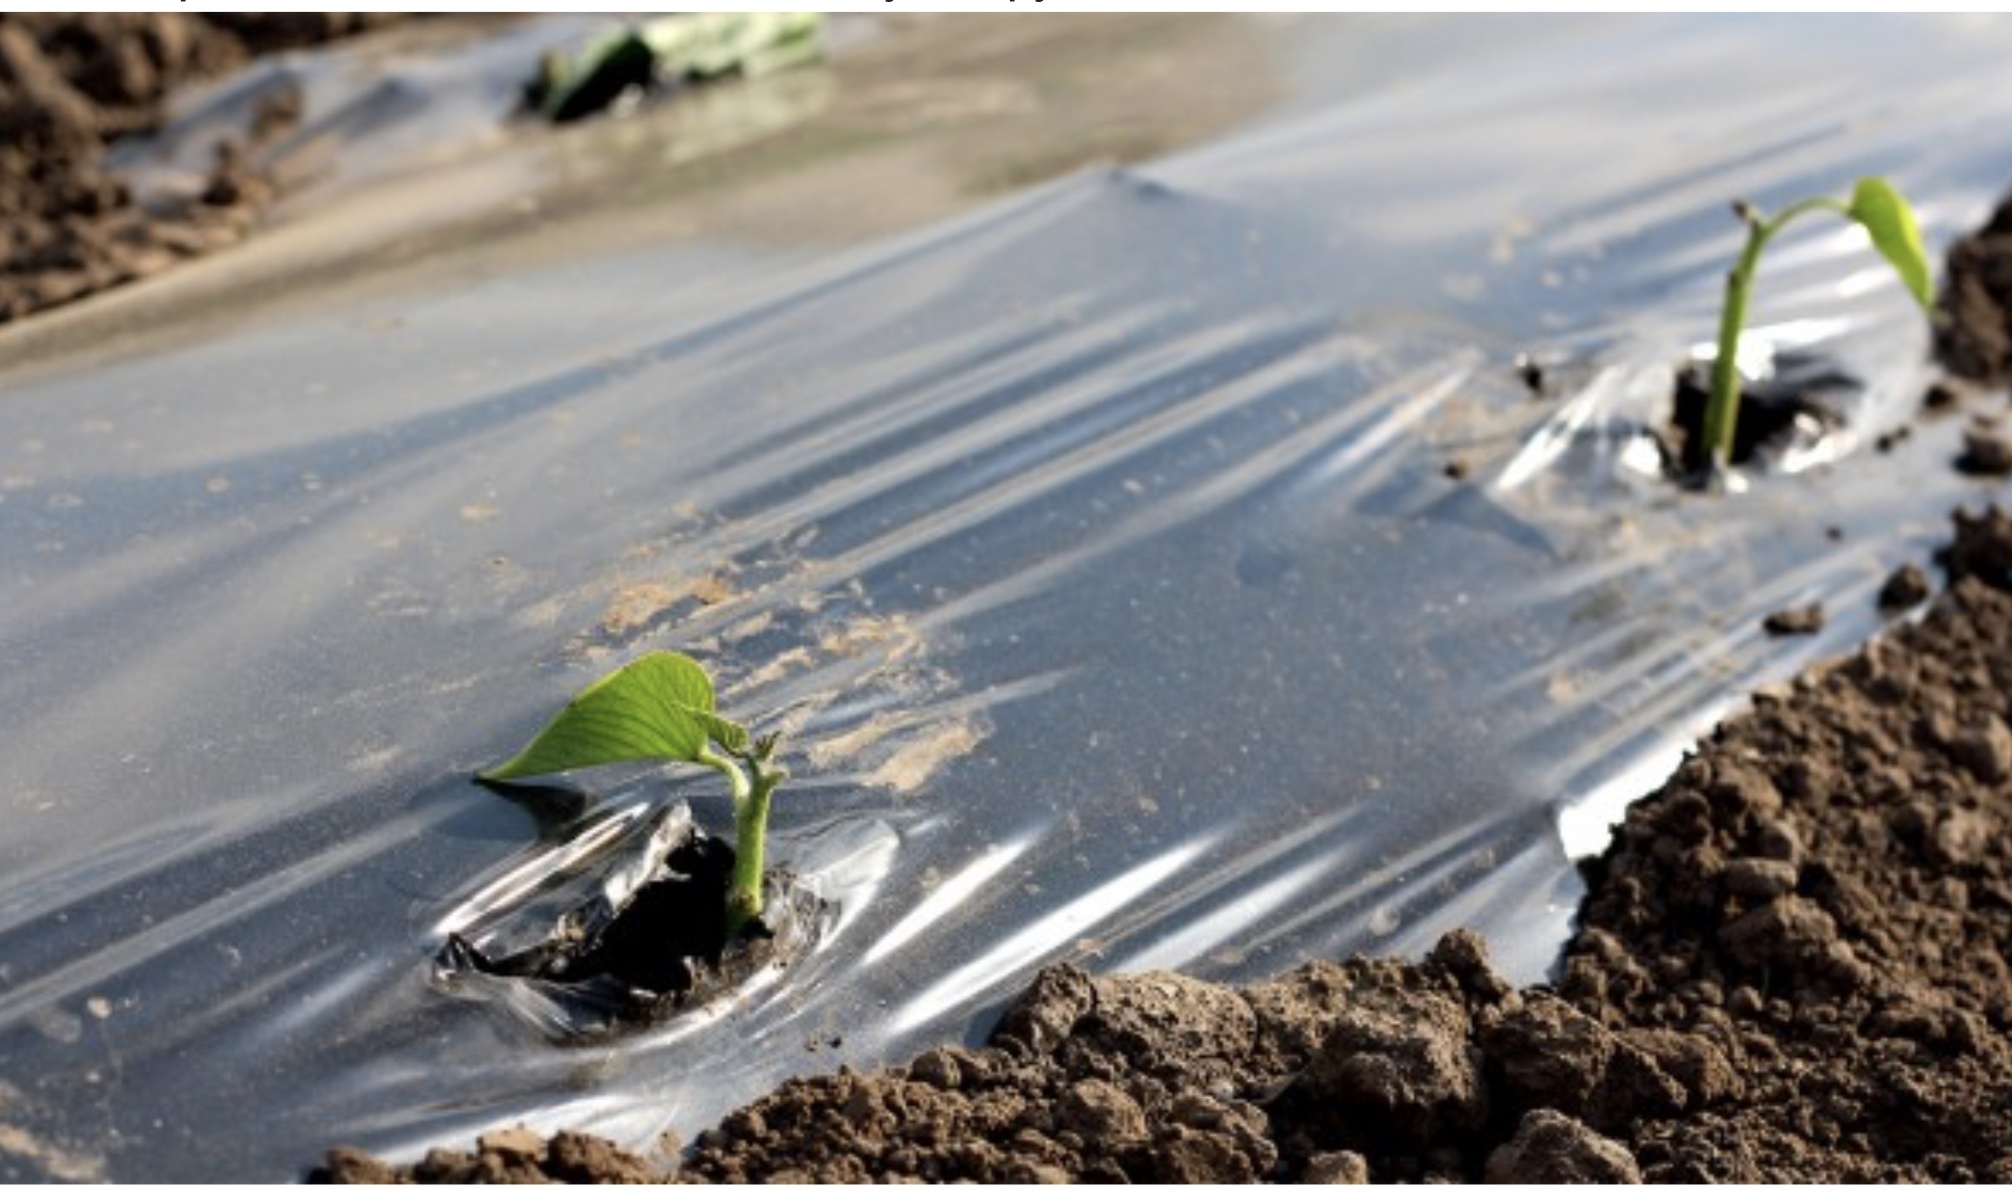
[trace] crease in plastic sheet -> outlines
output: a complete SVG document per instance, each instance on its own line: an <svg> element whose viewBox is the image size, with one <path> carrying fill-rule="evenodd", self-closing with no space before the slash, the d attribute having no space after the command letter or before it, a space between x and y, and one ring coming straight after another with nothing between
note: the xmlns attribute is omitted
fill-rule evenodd
<svg viewBox="0 0 2012 1194"><path fill-rule="evenodd" d="M0 401L1 751L0 1055L9 1058L0 1121L76 1171L161 1180L285 1175L342 1140L407 1155L499 1123L598 1127L636 1145L698 1128L781 1078L980 1036L1032 968L1060 959L1249 979L1313 955L1422 950L1444 928L1473 924L1519 980L1551 967L1578 889L1569 861L1744 693L1869 636L1880 578L1941 538L1947 507L1995 493L1950 471L1958 425L1928 422L1888 454L1867 443L1911 414L1925 380L1923 327L1860 237L1840 229L1791 232L1763 268L1753 347L1827 353L1862 382L1837 460L1716 500L1678 494L1640 466L1672 370L1711 331L1736 194L1770 207L1877 171L1915 197L1934 248L1989 209L2012 136L1995 83L2012 31L1997 23L1672 20L1597 26L1479 74L1425 60L1400 90L1316 105L1142 170L1085 173L885 245L792 265L750 251L732 293L674 284L696 250L657 246L398 301L394 311L283 315L114 366L41 376ZM513 804L469 784L593 675L658 646L691 651L715 670L729 714L788 734L795 780L777 798L773 854L822 880L839 911L814 951L742 998L602 1045L557 1049L429 986L429 946L490 878L562 869L583 828L684 799L710 829L731 819L699 783L654 769L583 777L571 806ZM1768 641L1762 614L1818 598L1832 615L1818 636ZM1510 368L1519 350L1545 360L1556 394L1533 401ZM0 1148L0 1174L54 1172ZM1310 25L1295 52L1347 33Z"/></svg>

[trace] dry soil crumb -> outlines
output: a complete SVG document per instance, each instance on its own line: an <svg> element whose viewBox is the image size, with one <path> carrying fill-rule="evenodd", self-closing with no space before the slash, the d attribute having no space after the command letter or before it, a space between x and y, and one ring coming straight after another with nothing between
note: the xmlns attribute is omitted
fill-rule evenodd
<svg viewBox="0 0 2012 1194"><path fill-rule="evenodd" d="M1924 392L1921 403L1921 414L1931 417L1945 414L1959 407L1967 396L1968 385L1956 379L1943 379L1928 386Z"/></svg>
<svg viewBox="0 0 2012 1194"><path fill-rule="evenodd" d="M1768 614L1763 621L1763 628L1771 635L1780 636L1813 634L1819 632L1825 624L1825 612L1820 602L1786 608Z"/></svg>
<svg viewBox="0 0 2012 1194"><path fill-rule="evenodd" d="M1932 591L1927 572L1914 564L1903 564L1894 570L1883 584L1878 597L1879 608L1886 613L1896 613L1913 607L1928 599Z"/></svg>
<svg viewBox="0 0 2012 1194"><path fill-rule="evenodd" d="M1959 471L1978 476L2004 476L2012 473L2012 440L1995 430L1986 427L1975 426L1965 429L1963 449L1956 462Z"/></svg>

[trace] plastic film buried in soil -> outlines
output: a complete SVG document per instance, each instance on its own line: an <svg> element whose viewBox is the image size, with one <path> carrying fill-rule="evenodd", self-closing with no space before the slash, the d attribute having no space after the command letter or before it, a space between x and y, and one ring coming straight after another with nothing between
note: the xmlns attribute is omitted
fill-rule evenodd
<svg viewBox="0 0 2012 1194"><path fill-rule="evenodd" d="M0 402L7 829L0 836L0 1125L0 1173L210 1178L291 1173L339 1139L402 1154L497 1123L587 1124L636 1144L697 1128L780 1078L977 1035L1034 966L1059 959L1241 979L1348 950L1415 953L1446 927L1477 926L1519 981L1551 966L1578 889L1569 861L1741 694L1871 634L1883 576L1941 539L1947 507L1994 492L1953 472L1961 421L1926 422L1886 453L1870 441L1915 415L1926 329L1859 234L1840 227L1791 231L1762 272L1751 344L1818 353L1858 380L1834 434L1729 500L1678 495L1649 466L1672 367L1710 337L1739 195L1766 205L1880 172L1915 199L1934 250L1989 209L2011 138L1991 86L2012 30L1993 22L1676 22L1579 25L1482 73L1424 60L1400 89L1298 104L1275 120L1139 170L1086 172L883 245L810 259L651 245L347 310L280 314L111 365L40 371ZM592 675L657 646L693 653L721 679L721 706L792 744L770 849L828 903L814 948L743 992L610 1043L567 1046L431 989L431 952L470 918L593 876L675 799L719 831L726 803L698 779L639 770L581 778L574 798L512 802L469 784ZM1762 615L1818 599L1831 615L1814 637L1767 640ZM1349 32L1313 25L1280 68L1309 70ZM1510 363L1537 352L1553 392L1533 400Z"/></svg>

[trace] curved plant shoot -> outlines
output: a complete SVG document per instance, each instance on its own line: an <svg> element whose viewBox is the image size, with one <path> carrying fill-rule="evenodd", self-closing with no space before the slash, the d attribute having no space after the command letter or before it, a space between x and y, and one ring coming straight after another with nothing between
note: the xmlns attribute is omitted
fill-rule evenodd
<svg viewBox="0 0 2012 1194"><path fill-rule="evenodd" d="M505 782L610 763L634 761L674 761L710 767L725 777L732 793L735 822L735 862L727 893L726 930L730 940L761 915L766 826L772 794L790 774L774 761L779 735L752 738L744 727L717 714L712 678L698 662L676 652L655 652L635 660L586 687L514 757L478 775L484 781Z"/></svg>
<svg viewBox="0 0 2012 1194"><path fill-rule="evenodd" d="M1745 201L1734 203L1734 212L1748 226L1748 241L1728 279L1704 428L1711 469L1723 470L1730 462L1740 398L1740 379L1736 363L1738 343L1759 258L1766 245L1787 223L1809 212L1829 211L1863 226L1875 246L1896 271L1909 293L1926 309L1932 309L1934 298L1929 265L1913 213L1900 193L1881 177L1860 178L1848 203L1827 197L1810 198L1789 206L1770 219Z"/></svg>

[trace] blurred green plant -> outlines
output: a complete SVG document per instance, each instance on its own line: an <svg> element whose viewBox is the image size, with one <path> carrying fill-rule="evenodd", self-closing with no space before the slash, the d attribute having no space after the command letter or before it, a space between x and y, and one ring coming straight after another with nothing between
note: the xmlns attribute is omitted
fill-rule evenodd
<svg viewBox="0 0 2012 1194"><path fill-rule="evenodd" d="M599 36L573 53L549 52L542 57L537 75L525 88L526 106L556 124L574 121L603 110L632 88L647 89L667 82L700 83L735 75L751 78L821 58L823 19L819 13L748 13L718 12L681 14L653 19Z"/></svg>
<svg viewBox="0 0 2012 1194"><path fill-rule="evenodd" d="M1730 463L1741 394L1741 381L1737 366L1737 351L1759 258L1767 243L1791 221L1810 212L1829 211L1861 225L1900 278L1908 291L1925 309L1932 309L1934 298L1930 269L1913 212L1899 192L1882 177L1860 178L1848 203L1826 196L1796 202L1769 219L1745 200L1733 204L1734 213L1748 226L1748 241L1729 275L1703 429L1709 470L1722 470Z"/></svg>
<svg viewBox="0 0 2012 1194"><path fill-rule="evenodd" d="M587 686L516 755L477 777L488 782L506 782L605 764L632 761L674 761L706 766L724 775L732 792L735 821L735 861L727 892L726 930L729 941L738 936L763 913L763 879L766 829L772 794L790 774L774 761L780 735L752 738L744 727L716 713L713 681L700 663L676 652L655 652L634 661Z"/></svg>

